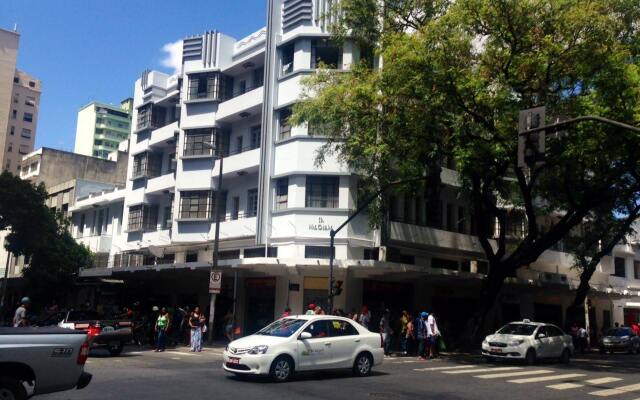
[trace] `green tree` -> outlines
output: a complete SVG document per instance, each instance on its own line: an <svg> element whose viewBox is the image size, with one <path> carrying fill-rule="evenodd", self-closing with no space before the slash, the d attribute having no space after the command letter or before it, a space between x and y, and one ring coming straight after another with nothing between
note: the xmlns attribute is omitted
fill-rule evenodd
<svg viewBox="0 0 640 400"><path fill-rule="evenodd" d="M42 185L36 186L5 171L0 176L0 230L9 230L4 247L16 257L23 255L29 262L23 273L28 283L27 289L35 299L44 302L64 294L72 287L80 268L91 264L92 254L87 248L75 242L68 230L68 223L63 216L49 209L45 204L47 193Z"/></svg>
<svg viewBox="0 0 640 400"><path fill-rule="evenodd" d="M582 123L562 133L547 134L545 161L530 169L517 168L518 111L545 104L548 116L559 118L596 114L634 125L640 121L640 80L638 58L640 47L640 2L625 0L470 0L455 1L397 0L382 3L374 0L342 0L343 18L335 29L337 39L353 40L375 56L354 65L350 73L338 74L322 70L307 79L301 101L294 109L293 122L325 127L328 139L318 156L318 163L333 151L363 177L363 186L378 188L392 180L426 176L425 191L431 202L426 212L435 211L440 190L440 166L443 159L455 159L461 185L460 195L469 201L479 240L490 266L473 323L473 338L479 339L487 327L485 323L506 278L520 268L536 261L538 257L597 211L611 214L617 209L634 207L640 194L639 166L640 142L638 135L600 124ZM521 237L507 237L510 210L523 210L528 227Z"/></svg>

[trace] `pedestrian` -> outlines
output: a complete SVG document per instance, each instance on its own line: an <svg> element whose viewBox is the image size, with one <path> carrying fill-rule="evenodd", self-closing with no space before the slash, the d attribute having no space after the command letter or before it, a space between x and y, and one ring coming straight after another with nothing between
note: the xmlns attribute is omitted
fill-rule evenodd
<svg viewBox="0 0 640 400"><path fill-rule="evenodd" d="M319 306L316 306L315 311L315 315L325 315L325 313L321 306L317 305Z"/></svg>
<svg viewBox="0 0 640 400"><path fill-rule="evenodd" d="M584 354L588 344L588 334L587 330L583 327L580 327L578 331L578 345L577 349L583 354Z"/></svg>
<svg viewBox="0 0 640 400"><path fill-rule="evenodd" d="M406 329L405 336L405 343L406 355L412 355L414 350L414 344L416 339L415 332L415 327L412 315L408 314L407 319Z"/></svg>
<svg viewBox="0 0 640 400"><path fill-rule="evenodd" d="M400 342L401 352L403 355L407 355L407 335L406 337L407 330L407 326L410 320L409 314L407 310L403 310L402 315L400 319Z"/></svg>
<svg viewBox="0 0 640 400"><path fill-rule="evenodd" d="M572 338L572 341L575 349L578 349L579 345L578 340L579 327L577 323L573 322L569 332Z"/></svg>
<svg viewBox="0 0 640 400"><path fill-rule="evenodd" d="M231 310L228 310L224 317L224 332L225 336L230 343L233 339L233 314Z"/></svg>
<svg viewBox="0 0 640 400"><path fill-rule="evenodd" d="M427 323L428 313L423 311L420 315L416 320L415 328L418 345L418 358L421 360L426 360L427 347L428 343L427 341L428 339Z"/></svg>
<svg viewBox="0 0 640 400"><path fill-rule="evenodd" d="M436 316L432 313L427 316L427 332L429 348L429 358L437 358L437 346L440 335L440 331L439 331L435 317Z"/></svg>
<svg viewBox="0 0 640 400"><path fill-rule="evenodd" d="M360 313L357 318L357 322L359 323L366 328L369 329L369 325L371 320L371 314L366 305L364 306L363 306Z"/></svg>
<svg viewBox="0 0 640 400"><path fill-rule="evenodd" d="M30 305L30 301L29 297L24 297L21 299L20 306L16 310L13 319L13 327L24 327L28 326L27 311Z"/></svg>
<svg viewBox="0 0 640 400"><path fill-rule="evenodd" d="M391 352L391 347L393 331L391 327L390 320L390 309L385 309L382 317L379 323L379 328L383 338L384 351L384 355L390 356Z"/></svg>
<svg viewBox="0 0 640 400"><path fill-rule="evenodd" d="M190 352L200 352L202 348L202 332L200 320L201 319L201 315L199 306L196 306L193 311L190 315L189 321L190 333Z"/></svg>
<svg viewBox="0 0 640 400"><path fill-rule="evenodd" d="M284 311L282 315L281 314L281 318L285 318L290 316L291 314L291 308L287 306Z"/></svg>
<svg viewBox="0 0 640 400"><path fill-rule="evenodd" d="M155 352L161 352L165 351L167 330L168 330L170 320L167 311L167 309L163 307L160 312L155 324L155 330L157 338L156 341L156 347Z"/></svg>
<svg viewBox="0 0 640 400"><path fill-rule="evenodd" d="M316 305L314 303L310 303L306 312L305 315L314 315L315 313Z"/></svg>

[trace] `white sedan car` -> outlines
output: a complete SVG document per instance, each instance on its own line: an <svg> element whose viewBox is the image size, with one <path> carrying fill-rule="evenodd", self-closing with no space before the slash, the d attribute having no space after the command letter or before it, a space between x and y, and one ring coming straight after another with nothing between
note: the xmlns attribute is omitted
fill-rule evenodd
<svg viewBox="0 0 640 400"><path fill-rule="evenodd" d="M254 334L234 341L228 344L223 355L223 369L234 374L261 375L269 375L273 380L281 382L288 380L296 371L310 371L330 369L352 369L357 376L369 375L373 366L382 363L384 356L380 334L371 332L351 319L334 316L303 315L287 317L276 321Z"/></svg>
<svg viewBox="0 0 640 400"><path fill-rule="evenodd" d="M531 365L535 363L537 359L546 358L558 359L563 362L568 362L574 350L571 336L565 334L561 329L554 325L523 320L522 322L513 322L506 325L492 335L487 336L482 345L482 354L487 360L502 359L520 359Z"/></svg>

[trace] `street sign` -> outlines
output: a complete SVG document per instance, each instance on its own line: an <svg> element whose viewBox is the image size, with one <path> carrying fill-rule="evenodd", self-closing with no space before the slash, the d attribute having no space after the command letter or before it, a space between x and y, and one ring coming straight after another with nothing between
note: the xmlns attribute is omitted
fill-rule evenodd
<svg viewBox="0 0 640 400"><path fill-rule="evenodd" d="M211 271L210 275L209 284L209 293L213 294L217 294L221 293L222 272L220 271Z"/></svg>

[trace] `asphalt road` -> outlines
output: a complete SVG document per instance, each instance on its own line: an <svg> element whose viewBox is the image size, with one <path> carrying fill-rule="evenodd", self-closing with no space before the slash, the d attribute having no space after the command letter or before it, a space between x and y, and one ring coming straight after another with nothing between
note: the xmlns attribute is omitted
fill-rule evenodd
<svg viewBox="0 0 640 400"><path fill-rule="evenodd" d="M532 367L509 363L487 364L477 357L451 356L429 361L419 361L413 358L395 357L387 358L382 366L376 368L370 377L357 378L346 372L307 373L295 377L293 381L282 384L272 383L264 379L240 379L221 370L221 349L208 349L198 354L189 353L182 348L161 353L129 351L118 357L110 357L97 352L89 359L86 370L94 375L92 383L85 389L37 397L43 399L172 399L195 398L238 399L363 399L408 399L431 398L440 400L477 399L514 400L523 399L582 399L640 400L640 356L623 354L611 355L592 354L573 358L570 364L542 363Z"/></svg>

